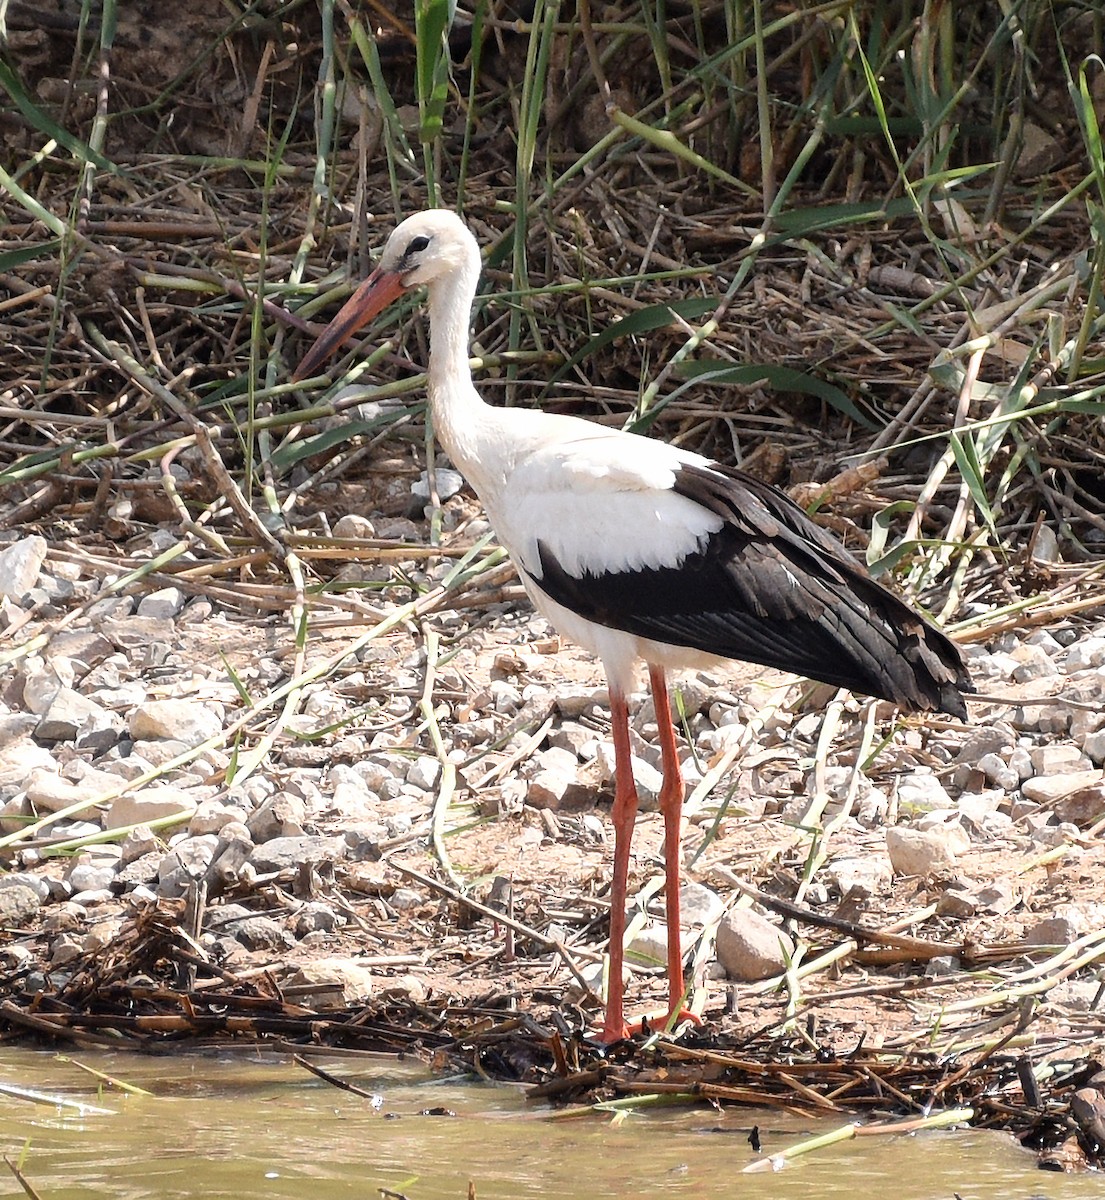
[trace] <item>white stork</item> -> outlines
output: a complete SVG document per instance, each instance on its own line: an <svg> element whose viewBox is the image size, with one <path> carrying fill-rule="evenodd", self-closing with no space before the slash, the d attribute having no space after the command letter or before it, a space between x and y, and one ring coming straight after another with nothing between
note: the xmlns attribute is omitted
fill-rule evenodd
<svg viewBox="0 0 1105 1200"><path fill-rule="evenodd" d="M388 238L379 263L324 331L295 372L296 380L311 377L343 342L404 291L426 286L430 329L428 391L434 429L443 447L474 488L537 609L557 630L600 657L608 679L616 766L614 871L611 892L608 995L602 1039L612 1043L628 1033L623 1014L623 951L628 860L638 800L632 772L627 700L639 660L648 668L662 751L663 779L660 802L665 824L669 1016L680 1011L684 994L679 915L679 827L684 790L667 690L667 672L731 658L780 669L895 702L904 711L943 711L965 718L963 692L973 690L958 649L946 636L870 577L857 561L780 491L736 470L682 449L573 417L486 405L472 384L468 349L470 314L482 265L477 241L453 211L431 209L404 220Z"/></svg>

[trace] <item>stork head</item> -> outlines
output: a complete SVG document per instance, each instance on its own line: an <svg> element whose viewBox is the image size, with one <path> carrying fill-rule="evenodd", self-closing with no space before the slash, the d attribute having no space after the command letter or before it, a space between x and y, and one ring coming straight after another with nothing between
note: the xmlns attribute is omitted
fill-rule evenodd
<svg viewBox="0 0 1105 1200"><path fill-rule="evenodd" d="M378 265L328 325L296 369L293 379L297 381L317 373L322 363L350 337L406 290L457 275L471 273L473 281L480 268L479 250L474 237L460 218L452 210L436 209L414 214L397 226L386 242Z"/></svg>
<svg viewBox="0 0 1105 1200"><path fill-rule="evenodd" d="M392 232L385 245L377 272L391 272L401 277L405 288L431 283L436 279L478 264L479 259L473 236L464 223L452 210L434 209L416 214L406 219Z"/></svg>

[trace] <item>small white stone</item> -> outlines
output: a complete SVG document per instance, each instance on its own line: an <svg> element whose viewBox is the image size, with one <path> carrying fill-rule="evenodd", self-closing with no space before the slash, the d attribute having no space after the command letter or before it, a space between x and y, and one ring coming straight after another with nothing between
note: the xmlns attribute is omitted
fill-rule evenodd
<svg viewBox="0 0 1105 1200"><path fill-rule="evenodd" d="M26 791L28 800L35 808L44 812L56 813L71 806L91 801L109 789L98 785L94 780L84 785L77 784L59 775L52 769L33 769L26 781ZM115 787L119 787L119 780L114 780Z"/></svg>
<svg viewBox="0 0 1105 1200"><path fill-rule="evenodd" d="M1025 640L1025 644L1040 647L1050 656L1056 656L1062 654L1064 647L1048 630L1038 629L1030 633Z"/></svg>
<svg viewBox="0 0 1105 1200"><path fill-rule="evenodd" d="M833 880L842 897L857 888L869 896L881 895L890 885L894 876L890 859L884 854L872 852L861 856L844 856L831 860L828 866L829 877Z"/></svg>
<svg viewBox="0 0 1105 1200"><path fill-rule="evenodd" d="M1044 776L1087 769L1090 765L1077 746L1067 743L1041 745L1030 750L1029 754L1035 776Z"/></svg>
<svg viewBox="0 0 1105 1200"><path fill-rule="evenodd" d="M1072 824L1065 822L1058 825L1046 825L1032 830L1032 840L1045 848L1051 849L1077 843L1080 836L1078 828Z"/></svg>
<svg viewBox="0 0 1105 1200"><path fill-rule="evenodd" d="M0 889L15 886L25 886L34 891L41 901L49 900L50 888L46 880L40 876L29 872L14 872L12 873L0 874Z"/></svg>
<svg viewBox="0 0 1105 1200"><path fill-rule="evenodd" d="M504 680L493 680L488 687L492 698L492 706L496 712L509 715L518 711L522 704L522 698L521 691L512 684Z"/></svg>
<svg viewBox="0 0 1105 1200"><path fill-rule="evenodd" d="M28 777L34 769L42 769L54 773L57 769L53 755L47 750L28 738L22 738L4 746L0 751L0 787L9 795L24 788Z"/></svg>
<svg viewBox="0 0 1105 1200"><path fill-rule="evenodd" d="M1011 654L1000 652L991 654L984 654L972 659L970 663L971 674L974 679L1011 680L1020 663Z"/></svg>
<svg viewBox="0 0 1105 1200"><path fill-rule="evenodd" d="M394 784L396 772L394 763L386 759L369 757L361 759L354 763L352 769L364 782L370 791L387 799L387 788Z"/></svg>
<svg viewBox="0 0 1105 1200"><path fill-rule="evenodd" d="M887 849L895 873L906 876L926 876L941 870L952 868L956 863L956 857L951 847L952 835L947 828L923 830L906 826L895 826L887 829L886 834Z"/></svg>
<svg viewBox="0 0 1105 1200"><path fill-rule="evenodd" d="M1020 705L1013 710L1012 723L1018 730L1035 731L1043 734L1064 735L1069 731L1071 724L1071 711L1068 706L1060 703L1048 703L1034 704L1028 703Z"/></svg>
<svg viewBox="0 0 1105 1200"><path fill-rule="evenodd" d="M1080 746L1093 733L1105 726L1105 711L1089 711L1080 707L1072 711L1071 721L1069 733L1072 740Z"/></svg>
<svg viewBox="0 0 1105 1200"><path fill-rule="evenodd" d="M960 814L977 825L981 825L985 818L997 811L1006 798L1003 790L999 788L980 792L962 792L959 796L957 802L957 809Z"/></svg>
<svg viewBox="0 0 1105 1200"><path fill-rule="evenodd" d="M409 912L414 908L421 908L426 902L426 897L412 888L397 888L392 893L389 903L396 912Z"/></svg>
<svg viewBox="0 0 1105 1200"><path fill-rule="evenodd" d="M231 823L244 823L249 815L244 809L232 804L228 804L219 799L211 798L202 801L196 808L189 821L188 832L194 836L205 834L218 833Z"/></svg>
<svg viewBox="0 0 1105 1200"><path fill-rule="evenodd" d="M1105 728L1089 734L1081 746L1085 755L1097 765L1105 764Z"/></svg>
<svg viewBox="0 0 1105 1200"><path fill-rule="evenodd" d="M1024 797L1047 807L1076 792L1093 787L1105 778L1105 772L1099 769L1068 772L1028 780L1021 786Z"/></svg>
<svg viewBox="0 0 1105 1200"><path fill-rule="evenodd" d="M1029 944L1039 946L1043 945L1068 946L1083 932L1069 915L1051 915L1038 921L1024 932L1024 941Z"/></svg>
<svg viewBox="0 0 1105 1200"><path fill-rule="evenodd" d="M579 973L587 990L593 995L601 998L603 996L605 965L603 961L582 962L579 967ZM565 987L565 999L570 1003L579 1003L587 998L587 994L577 978L573 975ZM623 966L623 985L630 979L630 973L628 967Z"/></svg>
<svg viewBox="0 0 1105 1200"><path fill-rule="evenodd" d="M113 866L94 863L78 862L71 866L65 877L74 893L90 891L101 891L109 889L116 873Z"/></svg>
<svg viewBox="0 0 1105 1200"><path fill-rule="evenodd" d="M973 896L969 892L955 888L949 887L943 893L937 901L937 912L942 915L964 919L974 916L977 910L977 904Z"/></svg>
<svg viewBox="0 0 1105 1200"><path fill-rule="evenodd" d="M194 812L201 797L195 794L196 789L182 789L166 785L146 787L137 792L127 793L114 800L106 818L106 828L115 828L149 823L165 817L181 814L182 823Z"/></svg>
<svg viewBox="0 0 1105 1200"><path fill-rule="evenodd" d="M640 811L645 812L656 811L663 778L661 771L635 754L631 758L631 768L638 795ZM605 782L615 779L616 767L613 743L603 742L600 746L597 758L601 774L600 778Z"/></svg>
<svg viewBox="0 0 1105 1200"><path fill-rule="evenodd" d="M749 908L734 908L724 917L718 928L716 943L717 957L731 979L752 982L778 975L786 969L786 962L794 953L794 941L786 931Z"/></svg>
<svg viewBox="0 0 1105 1200"><path fill-rule="evenodd" d="M1019 665L1013 670L1012 677L1015 682L1022 683L1059 674L1059 668L1048 654L1044 648L1036 645L1024 644L1016 649L1013 654Z"/></svg>
<svg viewBox="0 0 1105 1200"><path fill-rule="evenodd" d="M342 515L335 523L332 531L335 537L364 540L375 539L376 531L372 522L366 517L358 513L348 513Z"/></svg>
<svg viewBox="0 0 1105 1200"><path fill-rule="evenodd" d="M957 973L963 968L959 958L951 955L944 955L931 958L926 966L924 974L926 978L937 978Z"/></svg>
<svg viewBox="0 0 1105 1200"><path fill-rule="evenodd" d="M680 886L680 917L682 926L688 928L707 926L718 920L724 911L725 903L720 896L711 889L694 881L689 881Z"/></svg>
<svg viewBox="0 0 1105 1200"><path fill-rule="evenodd" d="M142 597L137 606L137 615L141 617L148 617L160 619L172 619L183 609L186 597L183 592L178 588L170 586L152 592Z"/></svg>
<svg viewBox="0 0 1105 1200"><path fill-rule="evenodd" d="M436 787L441 773L441 764L437 758L425 755L420 755L412 761L406 773L407 782L424 791L429 791Z"/></svg>
<svg viewBox="0 0 1105 1200"><path fill-rule="evenodd" d="M1002 880L979 888L975 897L979 908L997 915L1003 915L1011 911L1021 900L1020 895L1014 893L1010 886Z"/></svg>
<svg viewBox="0 0 1105 1200"><path fill-rule="evenodd" d="M112 716L97 703L71 688L63 687L56 693L36 727L35 735L38 740L49 742L72 741L81 733L89 730L109 728L112 723Z"/></svg>
<svg viewBox="0 0 1105 1200"><path fill-rule="evenodd" d="M18 602L36 584L47 553L47 542L42 536L34 535L19 540L0 551L0 596Z"/></svg>
<svg viewBox="0 0 1105 1200"><path fill-rule="evenodd" d="M128 717L128 730L135 740L169 739L182 742L190 748L220 734L222 727L223 706L219 702L179 699L146 700L135 708Z"/></svg>
<svg viewBox="0 0 1105 1200"><path fill-rule="evenodd" d="M1010 769L1015 771L1020 781L1030 778L1034 773L1031 757L1029 750L1023 747L1017 747L1010 754L1008 762Z"/></svg>
<svg viewBox="0 0 1105 1200"><path fill-rule="evenodd" d="M988 780L1007 791L1012 790L1018 786L1020 779L1018 773L1014 770L997 754L987 754L978 760L977 767L985 776Z"/></svg>
<svg viewBox="0 0 1105 1200"><path fill-rule="evenodd" d="M1105 665L1105 637L1099 636L1082 638L1068 649L1065 659L1065 668L1068 674L1094 667Z"/></svg>
<svg viewBox="0 0 1105 1200"><path fill-rule="evenodd" d="M954 854L966 853L971 848L971 839L961 820L962 814L958 809L944 811L933 811L918 818L914 827L925 832L936 831L944 837L948 849Z"/></svg>
<svg viewBox="0 0 1105 1200"><path fill-rule="evenodd" d="M567 688L556 695L556 707L565 718L577 719L590 709L607 707L609 694L605 688L572 690Z"/></svg>
<svg viewBox="0 0 1105 1200"><path fill-rule="evenodd" d="M965 763L972 766L983 756L991 753L1002 756L1016 744L1016 734L1010 726L1002 721L989 725L985 725L971 732L966 739L956 757L956 762Z"/></svg>
<svg viewBox="0 0 1105 1200"><path fill-rule="evenodd" d="M928 811L936 809L948 809L954 807L951 798L939 779L931 772L915 771L902 776L898 782L897 792L899 808L904 811Z"/></svg>
<svg viewBox="0 0 1105 1200"><path fill-rule="evenodd" d="M534 808L550 810L557 812L573 812L590 806L593 801L593 790L578 781L574 768L570 773L542 768L527 784L525 798L527 804Z"/></svg>
<svg viewBox="0 0 1105 1200"><path fill-rule="evenodd" d="M439 500L444 501L456 494L463 488L465 482L463 476L459 472L446 468L436 467L435 472L435 482ZM428 472L423 471L417 481L411 485L411 493L420 500L428 501L430 497L430 484Z"/></svg>
<svg viewBox="0 0 1105 1200"><path fill-rule="evenodd" d="M335 957L307 962L282 985L282 990L293 999L316 1008L343 1007L365 1001L373 995L374 983L372 973L357 960Z"/></svg>
<svg viewBox="0 0 1105 1200"><path fill-rule="evenodd" d="M635 933L626 947L625 953L626 961L634 965L646 967L656 967L665 965L667 950L667 925L660 922L648 922Z"/></svg>
<svg viewBox="0 0 1105 1200"><path fill-rule="evenodd" d="M159 848L160 842L149 826L140 825L127 834L120 845L121 853L121 865L126 865Z"/></svg>

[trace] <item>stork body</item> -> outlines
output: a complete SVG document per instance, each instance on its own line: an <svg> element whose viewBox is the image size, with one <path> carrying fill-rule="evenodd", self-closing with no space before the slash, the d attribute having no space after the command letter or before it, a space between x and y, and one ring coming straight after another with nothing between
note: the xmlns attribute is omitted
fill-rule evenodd
<svg viewBox="0 0 1105 1200"><path fill-rule="evenodd" d="M604 665L609 685L616 771L609 988L602 1039L613 1041L626 1033L622 999L626 890L631 836L637 808L626 701L639 662L648 665L662 752L670 1013L679 1011L684 990L679 926L679 826L684 791L667 690L667 672L732 658L778 668L895 702L906 711L943 711L965 717L962 692L973 690L958 650L948 638L869 576L860 564L781 492L742 473L676 447L572 417L486 405L473 386L468 362L468 327L481 264L477 243L465 225L449 210L430 210L407 219L390 235L377 268L329 325L295 372L298 379L312 375L336 348L403 291L426 285L430 324L429 397L436 436L476 492L536 607L558 631L594 653Z"/></svg>

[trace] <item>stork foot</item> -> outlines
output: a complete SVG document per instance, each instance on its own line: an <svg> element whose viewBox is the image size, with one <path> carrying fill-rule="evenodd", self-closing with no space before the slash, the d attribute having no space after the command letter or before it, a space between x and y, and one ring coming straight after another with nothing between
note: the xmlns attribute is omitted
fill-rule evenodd
<svg viewBox="0 0 1105 1200"><path fill-rule="evenodd" d="M688 1022L700 1028L703 1024L702 1019L696 1014L685 1008L680 1008L672 1012L651 1016L647 1015L637 1021L631 1023L627 1028L629 1036L634 1036L639 1033L651 1033L661 1031L669 1027L674 1029L684 1022Z"/></svg>
<svg viewBox="0 0 1105 1200"><path fill-rule="evenodd" d="M643 1033L650 1035L666 1028L670 1025L674 1028L685 1022L701 1027L704 1023L698 1015L685 1008L679 1008L674 1015L670 1012L646 1015L641 1018L614 1028L604 1028L597 1039L601 1044L610 1045L622 1040L631 1038Z"/></svg>

